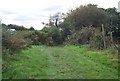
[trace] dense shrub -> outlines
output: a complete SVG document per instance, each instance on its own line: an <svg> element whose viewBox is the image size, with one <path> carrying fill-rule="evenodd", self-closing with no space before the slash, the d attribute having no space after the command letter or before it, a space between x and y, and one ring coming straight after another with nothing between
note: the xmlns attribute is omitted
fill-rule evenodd
<svg viewBox="0 0 120 81"><path fill-rule="evenodd" d="M35 33L33 33L28 35L24 38L27 38L31 40L33 46L34 45L38 45L39 44L38 37Z"/></svg>
<svg viewBox="0 0 120 81"><path fill-rule="evenodd" d="M45 44L44 41L47 40L47 36L48 34L44 32L35 30L35 31L25 36L25 38L30 39L32 43L32 45L36 45Z"/></svg>
<svg viewBox="0 0 120 81"><path fill-rule="evenodd" d="M7 27L3 26L2 31L2 52L3 54L8 52L9 51L9 47L11 43L10 41L10 37L13 36L9 33L11 32L7 32Z"/></svg>
<svg viewBox="0 0 120 81"><path fill-rule="evenodd" d="M100 30L96 29L95 30L91 38L90 45L90 47L96 49L100 50L108 48L111 46L111 40L110 36L105 36L105 39L103 36L102 32ZM105 40L105 44L104 42Z"/></svg>
<svg viewBox="0 0 120 81"><path fill-rule="evenodd" d="M103 38L101 33L99 33L95 35L91 41L91 47L97 49L103 49L104 47L104 43Z"/></svg>
<svg viewBox="0 0 120 81"><path fill-rule="evenodd" d="M52 45L62 44L63 40L62 41L62 36L60 31L59 28L58 28L54 26L50 27L46 28L48 27L46 27L42 30L43 32L48 33L48 39L54 44Z"/></svg>
<svg viewBox="0 0 120 81"><path fill-rule="evenodd" d="M86 28L83 28L80 30L67 37L66 42L69 44L73 44L77 45L84 44L88 44L90 42L90 38L91 38L93 32L93 28L89 28L85 27Z"/></svg>
<svg viewBox="0 0 120 81"><path fill-rule="evenodd" d="M19 37L21 36L13 36L12 38L11 36L10 43L9 47L10 51L15 52L20 51L18 50L24 49L29 46L30 46L30 43L24 39L22 38Z"/></svg>
<svg viewBox="0 0 120 81"><path fill-rule="evenodd" d="M32 40L32 44L34 45L38 45L42 44L51 46L61 44L62 42L62 38L60 30L56 27L52 26L54 27L46 27L41 30L37 31L39 30L36 30L32 33L25 37L31 39Z"/></svg>
<svg viewBox="0 0 120 81"><path fill-rule="evenodd" d="M62 42L62 37L60 32L58 28L56 27L51 27L50 32L52 39L55 45L56 44L61 44Z"/></svg>
<svg viewBox="0 0 120 81"><path fill-rule="evenodd" d="M111 43L110 39L111 41L110 36L105 36L105 37L103 40L103 35L100 29L98 28L88 27L84 27L86 28L82 28L82 29L67 37L66 42L69 44L79 45L90 44L90 47L96 49L100 50L108 48L111 46L112 46ZM104 41L105 39L105 47L104 45Z"/></svg>
<svg viewBox="0 0 120 81"><path fill-rule="evenodd" d="M21 50L21 49L25 49L26 47L30 46L30 42L26 39L24 39L24 35L25 37L24 33L19 34L18 31L16 33L12 33L8 31L8 28L3 26L2 31L2 53L5 54L11 52L17 52Z"/></svg>

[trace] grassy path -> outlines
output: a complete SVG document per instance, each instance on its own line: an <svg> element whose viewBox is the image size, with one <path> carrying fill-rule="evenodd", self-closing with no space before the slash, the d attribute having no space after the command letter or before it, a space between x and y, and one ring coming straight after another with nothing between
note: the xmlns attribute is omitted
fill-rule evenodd
<svg viewBox="0 0 120 81"><path fill-rule="evenodd" d="M9 66L5 72L3 74L3 78L22 79L116 79L118 78L117 74L118 76L117 68L114 68L115 64L109 65L114 62L115 59L108 59L106 55L101 55L100 57L100 54L96 52L96 54L93 53L87 52L87 48L85 47L80 48L76 46L72 46L56 47L38 46L33 46L33 47L27 50L23 51L19 54L14 55L13 57L9 56L6 56L7 60L6 58L5 61L9 61ZM96 57L95 54L99 55L100 58ZM116 61L115 61L116 63L118 62Z"/></svg>

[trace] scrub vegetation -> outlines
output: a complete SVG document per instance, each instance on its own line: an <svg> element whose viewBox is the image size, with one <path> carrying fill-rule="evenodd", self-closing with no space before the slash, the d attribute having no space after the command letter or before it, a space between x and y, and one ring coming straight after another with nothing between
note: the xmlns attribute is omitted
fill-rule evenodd
<svg viewBox="0 0 120 81"><path fill-rule="evenodd" d="M116 11L118 10L115 8L110 8L106 9L102 8L98 8L97 5L90 4L83 6L83 5L74 9L69 10L69 12L65 13L59 12L55 14L50 16L49 21L48 23L44 22L42 24L44 25L43 29L39 30L34 29L34 27L27 28L23 26L19 26L14 24L10 24L6 25L7 24L2 23L2 57L3 55L2 61L3 59L2 68L2 73L3 79L118 79L118 72L119 62L118 58L120 54L120 13Z"/></svg>

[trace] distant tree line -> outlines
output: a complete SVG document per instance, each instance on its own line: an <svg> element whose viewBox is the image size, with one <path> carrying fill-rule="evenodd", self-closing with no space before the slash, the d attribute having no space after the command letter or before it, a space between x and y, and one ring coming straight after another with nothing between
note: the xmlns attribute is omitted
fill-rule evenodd
<svg viewBox="0 0 120 81"><path fill-rule="evenodd" d="M13 24L9 24L7 25L3 23L2 24L3 27L7 27L9 29L15 29L17 31L30 30L35 30L34 27L31 26L30 28L26 28L26 27Z"/></svg>

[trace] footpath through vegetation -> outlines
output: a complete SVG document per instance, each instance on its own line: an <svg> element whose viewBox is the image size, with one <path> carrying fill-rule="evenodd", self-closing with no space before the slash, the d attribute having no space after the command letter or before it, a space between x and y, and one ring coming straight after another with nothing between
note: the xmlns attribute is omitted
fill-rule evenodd
<svg viewBox="0 0 120 81"><path fill-rule="evenodd" d="M18 54L9 55L11 54L9 54L4 56L3 59L3 63L7 65L5 65L2 67L6 69L3 69L3 79L118 79L118 62L117 55L111 52L110 54L108 50L100 51L90 50L87 45L81 46L77 46L71 45L67 46L55 47L43 46L43 45L41 46L33 46L27 50L24 50Z"/></svg>

